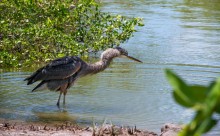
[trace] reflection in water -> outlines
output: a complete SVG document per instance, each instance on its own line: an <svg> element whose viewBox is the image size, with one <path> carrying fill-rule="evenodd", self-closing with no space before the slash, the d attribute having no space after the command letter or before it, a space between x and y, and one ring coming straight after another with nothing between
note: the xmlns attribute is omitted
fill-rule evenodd
<svg viewBox="0 0 220 136"><path fill-rule="evenodd" d="M118 0L104 0L103 11L123 14L129 16L135 16L144 17L145 27L138 28L138 32L126 43L122 45L127 49L131 56L136 56L145 63L141 64L124 59L116 59L110 67L102 73L80 79L68 92L66 109L58 110L55 104L59 94L47 91L32 93L30 91L33 86L27 86L23 80L30 73L25 70L8 72L8 70L2 70L0 77L0 118L13 119L19 119L29 121L37 121L56 122L70 120L70 121L85 124L90 124L95 121L101 121L106 118L115 124L132 125L136 125L140 128L153 130L159 132L159 128L166 122L183 123L187 123L191 118L193 114L192 110L187 110L177 105L172 98L171 89L164 76L163 68L171 68L190 83L202 84L206 85L220 75L220 55L219 51L220 39L220 2L216 0L207 1L205 0L198 1L180 0L176 1L166 0L140 0L134 1L130 0L126 1ZM219 125L210 135L219 135ZM37 67L28 71L33 72Z"/></svg>
<svg viewBox="0 0 220 136"><path fill-rule="evenodd" d="M35 116L36 116L38 121L43 122L55 123L60 122L68 121L75 122L76 119L77 118L72 115L68 113L69 112L63 109L59 109L58 111L57 107L53 106L48 106L50 107L34 107L32 111Z"/></svg>

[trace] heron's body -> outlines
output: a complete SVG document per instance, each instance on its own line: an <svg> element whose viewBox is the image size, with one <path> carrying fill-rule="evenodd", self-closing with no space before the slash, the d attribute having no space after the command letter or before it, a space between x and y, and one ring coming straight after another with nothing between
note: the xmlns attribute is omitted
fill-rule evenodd
<svg viewBox="0 0 220 136"><path fill-rule="evenodd" d="M48 89L52 91L60 91L60 93L57 104L59 107L60 99L61 95L64 94L63 104L64 103L65 105L65 96L67 92L67 89L70 88L79 77L85 76L89 74L95 74L101 71L102 71L108 67L113 58L121 56L126 56L134 60L141 62L141 61L129 56L128 55L127 51L119 47L115 47L117 48L110 48L105 51L102 53L100 61L97 62L93 64L90 64L85 62L78 57L74 56L69 57L65 57L54 60L52 62L45 66L39 69L30 76L24 79L28 81L28 85L33 83L37 81L41 81L32 91L40 90L44 89Z"/></svg>

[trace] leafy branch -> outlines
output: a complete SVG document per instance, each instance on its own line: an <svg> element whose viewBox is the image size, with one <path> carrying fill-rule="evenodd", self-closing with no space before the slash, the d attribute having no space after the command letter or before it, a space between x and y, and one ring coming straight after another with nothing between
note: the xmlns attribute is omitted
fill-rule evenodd
<svg viewBox="0 0 220 136"><path fill-rule="evenodd" d="M191 108L195 110L196 113L192 121L187 125L184 128L179 134L179 136L199 136L209 131L217 124L218 120L213 117L214 114L220 114L220 78L217 79L208 86L194 85L189 85L185 83L182 79L170 70L166 69L166 75L168 80L170 84L173 88L174 89L173 94L175 101L182 106L187 108Z"/></svg>
<svg viewBox="0 0 220 136"><path fill-rule="evenodd" d="M35 63L44 63L58 57L69 55L79 55L88 56L88 52L96 52L113 46L117 46L121 43L129 39L135 31L135 26L143 26L142 22L140 18L130 18L119 15L112 15L108 13L101 12L98 3L93 0L74 0L76 1L68 0L38 0L1 0L0 5L0 29L0 67L12 67L29 66Z"/></svg>

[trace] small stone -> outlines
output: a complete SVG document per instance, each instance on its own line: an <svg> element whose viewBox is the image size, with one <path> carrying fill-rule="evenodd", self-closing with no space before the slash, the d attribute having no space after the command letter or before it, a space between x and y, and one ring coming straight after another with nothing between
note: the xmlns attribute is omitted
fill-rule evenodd
<svg viewBox="0 0 220 136"><path fill-rule="evenodd" d="M0 127L3 127L5 125L1 124L0 123Z"/></svg>
<svg viewBox="0 0 220 136"><path fill-rule="evenodd" d="M160 136L177 136L179 131L181 131L182 130L182 126L176 124L169 123L165 124L161 129L161 132Z"/></svg>

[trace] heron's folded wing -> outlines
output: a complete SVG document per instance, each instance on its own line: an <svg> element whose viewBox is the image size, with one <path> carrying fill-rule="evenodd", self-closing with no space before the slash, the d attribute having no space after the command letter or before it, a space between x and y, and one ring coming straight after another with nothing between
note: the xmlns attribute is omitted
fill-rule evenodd
<svg viewBox="0 0 220 136"><path fill-rule="evenodd" d="M81 59L78 58L78 57L72 56L74 57L65 57L57 59L53 61L49 64L44 67L39 69L29 77L25 79L28 80L28 84L30 84L36 81L43 80L61 79L64 79L76 73L81 67Z"/></svg>

